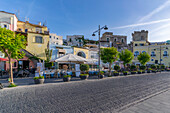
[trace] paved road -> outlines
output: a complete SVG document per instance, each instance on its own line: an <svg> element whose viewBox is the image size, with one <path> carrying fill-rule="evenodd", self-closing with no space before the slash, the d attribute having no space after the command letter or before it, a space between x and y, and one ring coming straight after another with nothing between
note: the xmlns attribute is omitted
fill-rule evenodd
<svg viewBox="0 0 170 113"><path fill-rule="evenodd" d="M96 113L105 112L114 112L118 110L122 107L126 105L142 98L163 90L170 87L170 73L165 73L163 74L159 74L139 75L137 76L135 75L127 77L108 78L101 80L93 79L95 80L79 81L75 81L68 83L54 83L50 84L40 85L25 86L0 90L0 113L8 113L12 112L19 113L23 112L26 113L39 113L46 112L44 113L53 112L60 113L67 112L71 113L84 112L92 112Z"/></svg>

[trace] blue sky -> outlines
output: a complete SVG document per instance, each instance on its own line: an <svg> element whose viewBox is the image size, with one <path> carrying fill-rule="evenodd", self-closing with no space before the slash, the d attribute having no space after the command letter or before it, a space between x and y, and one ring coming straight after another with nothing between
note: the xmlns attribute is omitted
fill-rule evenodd
<svg viewBox="0 0 170 113"><path fill-rule="evenodd" d="M55 33L62 36L64 38L68 35L72 35L74 34L79 35L83 35L87 38L97 40L97 37L92 37L91 34L97 29L99 24L103 26L108 24L109 30L107 30L112 32L116 35L126 35L129 41L132 39L131 35L134 31L143 30L149 30L149 41L165 41L170 39L170 0L24 0L26 1L20 0L0 0L1 5L0 10L15 13L19 12L19 20L25 20L25 17L29 18L29 22L37 24L40 20L42 23L46 21L47 22L47 26L50 30L51 33Z"/></svg>

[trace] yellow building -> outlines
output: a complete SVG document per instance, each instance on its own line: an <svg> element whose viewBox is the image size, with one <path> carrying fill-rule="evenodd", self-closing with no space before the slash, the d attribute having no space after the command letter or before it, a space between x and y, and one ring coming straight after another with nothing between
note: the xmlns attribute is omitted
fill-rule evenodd
<svg viewBox="0 0 170 113"><path fill-rule="evenodd" d="M82 48L74 47L74 55L82 56L83 57L87 59L88 59L89 55L89 50L88 49Z"/></svg>
<svg viewBox="0 0 170 113"><path fill-rule="evenodd" d="M42 59L46 60L45 50L47 47L49 43L49 32L46 26L42 26L40 22L38 25L29 23L28 21L24 22L22 21L18 21L17 24L17 32L25 33L27 37L27 43L26 50L37 57Z"/></svg>
<svg viewBox="0 0 170 113"><path fill-rule="evenodd" d="M160 63L165 65L166 66L170 66L170 59L169 55L170 51L170 43L166 42L149 42L148 39L148 31L146 31L142 30L141 32L137 31L139 32L134 32L132 35L133 39L132 43L133 47L134 60L133 61L134 64L140 64L138 60L137 61L137 56L141 53L145 52L149 54L151 57L150 61L146 64L160 64Z"/></svg>

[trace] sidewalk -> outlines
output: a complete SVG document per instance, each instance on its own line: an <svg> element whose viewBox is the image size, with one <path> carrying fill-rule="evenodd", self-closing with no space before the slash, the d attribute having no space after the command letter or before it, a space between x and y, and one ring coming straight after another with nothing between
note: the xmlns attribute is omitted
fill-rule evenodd
<svg viewBox="0 0 170 113"><path fill-rule="evenodd" d="M170 113L170 90L167 91L153 97L149 98L149 99L135 105L131 107L120 112L121 113Z"/></svg>

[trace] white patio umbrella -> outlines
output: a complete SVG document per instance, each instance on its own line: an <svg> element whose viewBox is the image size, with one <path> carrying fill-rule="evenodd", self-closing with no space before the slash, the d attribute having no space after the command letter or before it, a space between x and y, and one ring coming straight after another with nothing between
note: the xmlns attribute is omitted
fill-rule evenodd
<svg viewBox="0 0 170 113"><path fill-rule="evenodd" d="M71 65L71 62L76 63L83 63L88 61L84 58L76 55L70 54L66 54L68 55L65 55L55 60L55 62L69 62Z"/></svg>
<svg viewBox="0 0 170 113"><path fill-rule="evenodd" d="M93 71L93 66L97 61L98 63L98 59L87 59L87 64L92 64L92 69Z"/></svg>

